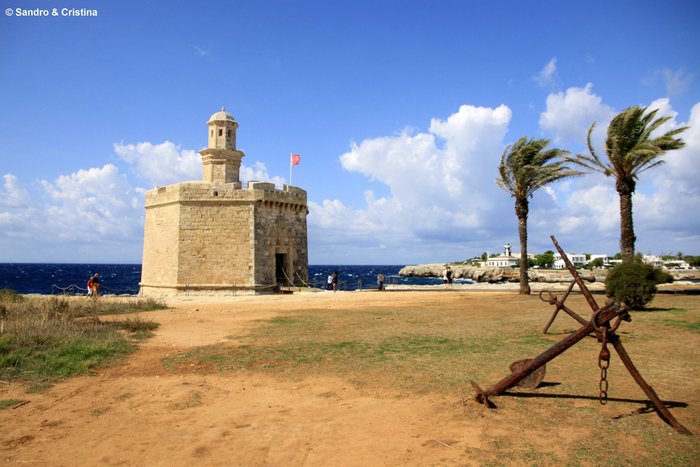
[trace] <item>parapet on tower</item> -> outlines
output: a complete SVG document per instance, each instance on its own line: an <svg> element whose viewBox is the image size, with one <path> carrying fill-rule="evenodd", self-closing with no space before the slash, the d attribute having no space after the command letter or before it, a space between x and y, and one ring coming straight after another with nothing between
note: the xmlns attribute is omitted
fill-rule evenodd
<svg viewBox="0 0 700 467"><path fill-rule="evenodd" d="M223 109L211 116L208 122L208 146L199 152L202 158L203 176L202 181L189 181L152 189L146 193L146 210L141 290L144 295L151 296L186 294L231 294L271 292L281 285L304 285L308 282L307 217L308 212L306 191L285 184L280 190L268 182L248 182L245 190L240 179L240 166L244 153L236 149L236 135L238 124L232 115Z"/></svg>

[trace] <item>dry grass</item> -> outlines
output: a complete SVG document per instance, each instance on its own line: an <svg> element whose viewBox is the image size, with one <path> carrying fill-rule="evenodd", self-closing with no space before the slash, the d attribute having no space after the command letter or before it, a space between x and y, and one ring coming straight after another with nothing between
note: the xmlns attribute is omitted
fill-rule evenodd
<svg viewBox="0 0 700 467"><path fill-rule="evenodd" d="M230 336L237 344L200 347L164 360L164 364L173 372L262 372L281 379L300 380L311 375L340 376L369 393L399 393L405 396L429 392L471 398L470 379L486 388L508 374L509 363L520 358L534 357L580 327L576 321L561 312L547 336L540 332L553 310L536 298L507 294L488 297L489 308L483 308L479 293L473 294L445 294L444 308L436 311L433 302L417 299L408 306L395 306L387 293L382 300L362 302L353 308L291 310L276 318L262 321L248 336ZM535 429L544 435L560 430L576 430L576 438L564 457L530 442L491 434L489 447L473 454L485 465L523 464L624 465L698 465L700 446L695 437L676 436L668 425L639 423L639 415L652 410L645 397L614 354L608 375L611 401L605 408L598 404L599 371L597 361L600 344L590 336L548 364L544 386L536 390L510 390L509 395L493 398L500 409L489 415L511 426L510 432ZM632 323L624 323L618 333L639 370L665 401L664 395L673 394L676 400L669 403L672 411L681 410L689 426L700 426L700 412L695 406L699 392L696 387L700 369L699 346L700 301L697 297L660 295L647 312L632 312ZM572 296L567 304L587 319L591 310L580 295ZM481 410L472 403L464 409L472 417ZM629 406L628 411L607 416L607 409L618 410Z"/></svg>
<svg viewBox="0 0 700 467"><path fill-rule="evenodd" d="M134 338L141 339L148 337L157 324L137 318L118 321L102 322L99 317L108 314L128 313L156 307L166 307L153 301L133 300L94 300L83 297L24 297L3 289L0 293L0 378L7 379L19 378L33 380L43 388L47 380L89 372L95 367L111 362L129 352L133 347L118 330L123 330Z"/></svg>

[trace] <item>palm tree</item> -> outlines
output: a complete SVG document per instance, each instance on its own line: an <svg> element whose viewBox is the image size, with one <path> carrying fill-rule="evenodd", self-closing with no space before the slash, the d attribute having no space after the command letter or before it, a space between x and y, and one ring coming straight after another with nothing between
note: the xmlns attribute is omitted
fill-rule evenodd
<svg viewBox="0 0 700 467"><path fill-rule="evenodd" d="M648 112L646 107L634 106L626 109L613 118L608 127L605 148L608 161L602 161L593 148L590 138L596 122L588 129L587 143L590 154L580 154L568 160L589 170L599 172L615 178L617 191L620 199L620 211L621 227L620 246L623 262L632 259L635 252L635 237L632 212L632 196L636 188L636 182L640 173L662 164L661 156L667 151L682 148L685 144L682 139L674 137L688 128L684 127L671 130L656 138L651 137L652 133L672 117L668 116L655 119L658 109Z"/></svg>
<svg viewBox="0 0 700 467"><path fill-rule="evenodd" d="M527 221L529 209L529 200L536 190L560 179L581 174L581 172L571 169L564 164L569 152L558 148L544 150L549 144L549 140L543 139L529 139L522 137L514 144L506 148L501 157L499 168L500 178L496 179L496 183L515 198L515 211L518 218L521 251L520 268L520 294L530 294L530 289L527 271L528 267L527 256Z"/></svg>

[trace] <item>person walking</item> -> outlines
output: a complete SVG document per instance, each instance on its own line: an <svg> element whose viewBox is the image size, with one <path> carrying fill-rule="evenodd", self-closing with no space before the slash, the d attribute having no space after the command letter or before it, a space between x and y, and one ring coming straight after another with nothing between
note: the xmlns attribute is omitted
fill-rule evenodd
<svg viewBox="0 0 700 467"><path fill-rule="evenodd" d="M99 274L95 273L87 282L88 290L88 295L95 298L99 295L100 283Z"/></svg>
<svg viewBox="0 0 700 467"><path fill-rule="evenodd" d="M384 288L385 276L381 273L380 272L377 276L377 278L378 290L380 291L384 290Z"/></svg>

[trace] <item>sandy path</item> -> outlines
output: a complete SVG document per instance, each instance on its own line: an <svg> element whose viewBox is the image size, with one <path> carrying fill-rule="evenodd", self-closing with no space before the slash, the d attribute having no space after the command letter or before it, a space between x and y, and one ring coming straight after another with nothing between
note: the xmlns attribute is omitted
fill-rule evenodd
<svg viewBox="0 0 700 467"><path fill-rule="evenodd" d="M313 377L299 382L281 381L265 375L243 372L225 374L171 374L162 369L160 359L191 347L235 340L258 325L257 320L268 319L280 313L316 306L341 309L371 303L438 303L444 295L438 292L416 293L325 293L267 297L195 298L172 300L173 309L148 313L148 318L162 324L155 335L121 365L99 371L95 376L71 378L40 394L27 394L21 385L0 384L0 399L23 399L31 401L17 409L0 410L0 464L35 463L50 465L306 465L395 465L480 464L480 451L488 449L487 436L518 436L553 451L565 449L578 434L570 428L528 434L528 420L518 419L517 400L505 399L499 410L486 414L477 407L463 407L458 396L383 394L368 393L339 378ZM546 411L551 401L532 399L528 407L533 413ZM634 410L636 405L625 408L618 404L614 410ZM479 300L486 300L490 293L479 293Z"/></svg>
<svg viewBox="0 0 700 467"><path fill-rule="evenodd" d="M17 409L1 411L3 459L7 463L47 463L53 465L186 465L195 462L213 465L311 465L428 464L456 458L465 446L479 446L477 428L469 428L451 419L463 411L456 396L451 400L435 396L406 399L391 394L381 397L365 395L344 381L330 378L312 378L299 383L285 382L254 374L216 375L168 375L160 365L160 358L189 347L230 341L229 336L243 335L256 321L273 317L283 300L285 311L308 306L310 301L332 307L354 298L342 293L331 297L326 294L278 297L244 297L224 299L188 299L172 301L173 310L148 313L148 319L162 323L156 335L122 365L102 370L96 376L74 378L60 383L42 394L26 394L21 387L2 385L0 398L28 399L32 402Z"/></svg>

